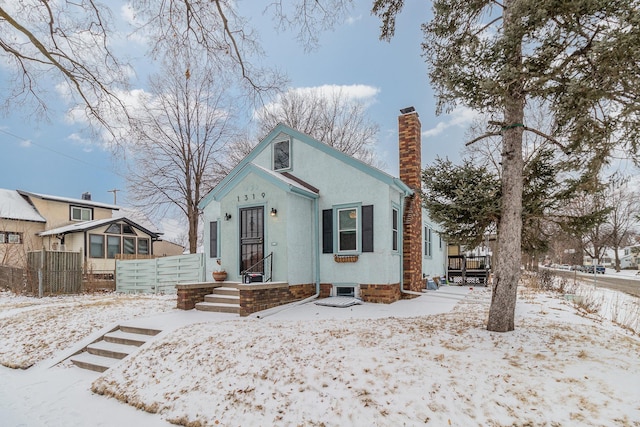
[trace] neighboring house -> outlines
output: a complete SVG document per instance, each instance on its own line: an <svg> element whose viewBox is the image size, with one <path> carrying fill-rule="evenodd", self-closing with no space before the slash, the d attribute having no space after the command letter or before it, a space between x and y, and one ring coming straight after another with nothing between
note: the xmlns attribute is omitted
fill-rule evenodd
<svg viewBox="0 0 640 427"><path fill-rule="evenodd" d="M421 207L421 161L420 120L412 107L399 116L400 178L396 178L282 124L276 126L200 203L205 222L205 246L207 276L221 267L227 271L229 281L246 282L254 279L244 273L259 273L258 280L284 282L291 287L301 285L314 288L322 296L349 295L376 302L392 302L401 298L402 292L418 292L425 288L425 275L440 276L445 273L447 244L441 240L435 225Z"/></svg>
<svg viewBox="0 0 640 427"><path fill-rule="evenodd" d="M157 257L163 257L170 256L181 255L185 253L185 247L176 243L171 242L166 240L157 240L153 242L153 254Z"/></svg>
<svg viewBox="0 0 640 427"><path fill-rule="evenodd" d="M640 253L640 246L635 245L626 247L622 250L622 254L620 256L620 267L623 269L636 269L638 268Z"/></svg>
<svg viewBox="0 0 640 427"><path fill-rule="evenodd" d="M35 235L45 230L46 220L29 201L14 190L0 189L0 265L6 265L20 267L26 266L26 251L41 249L41 239Z"/></svg>
<svg viewBox="0 0 640 427"><path fill-rule="evenodd" d="M26 266L26 252L43 249L50 251L72 251L81 253L85 271L96 271L115 270L115 257L121 254L149 256L153 254L153 243L159 239L160 233L148 229L127 218L113 216L120 208L114 205L92 201L89 193L83 194L81 199L77 199L47 195L23 191L0 190L0 215L2 230L0 241L0 256L3 264L21 267Z"/></svg>

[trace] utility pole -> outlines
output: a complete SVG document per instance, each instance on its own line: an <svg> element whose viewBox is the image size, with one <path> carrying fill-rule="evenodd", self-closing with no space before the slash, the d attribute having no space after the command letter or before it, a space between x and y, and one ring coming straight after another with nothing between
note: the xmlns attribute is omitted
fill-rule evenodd
<svg viewBox="0 0 640 427"><path fill-rule="evenodd" d="M115 206L117 203L117 192L121 190L118 189L111 189L113 190L108 190L108 192L112 192L113 194L113 202Z"/></svg>

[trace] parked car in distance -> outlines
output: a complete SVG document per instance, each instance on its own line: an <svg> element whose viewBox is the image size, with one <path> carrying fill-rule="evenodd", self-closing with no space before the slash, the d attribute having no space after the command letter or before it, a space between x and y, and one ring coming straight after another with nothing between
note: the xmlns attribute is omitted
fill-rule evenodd
<svg viewBox="0 0 640 427"><path fill-rule="evenodd" d="M577 271L581 272L585 271L585 268L587 267L580 265L572 265L570 269L572 271Z"/></svg>
<svg viewBox="0 0 640 427"><path fill-rule="evenodd" d="M605 272L605 267L601 265L597 265L595 266L591 265L587 265L586 267L585 265L585 272L592 274L594 274L594 266L595 268L595 273L598 274L604 274Z"/></svg>

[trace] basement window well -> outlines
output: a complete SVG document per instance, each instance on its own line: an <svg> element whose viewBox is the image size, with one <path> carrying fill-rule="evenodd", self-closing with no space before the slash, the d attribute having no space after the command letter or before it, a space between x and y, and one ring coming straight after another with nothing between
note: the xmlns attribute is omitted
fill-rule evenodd
<svg viewBox="0 0 640 427"><path fill-rule="evenodd" d="M334 285L333 290L333 296L346 297L358 297L358 286L354 284L342 284L338 285Z"/></svg>

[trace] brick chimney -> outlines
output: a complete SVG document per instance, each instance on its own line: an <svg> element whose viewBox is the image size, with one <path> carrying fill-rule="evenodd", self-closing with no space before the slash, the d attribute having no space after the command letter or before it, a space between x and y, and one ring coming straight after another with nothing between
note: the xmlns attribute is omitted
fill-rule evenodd
<svg viewBox="0 0 640 427"><path fill-rule="evenodd" d="M400 110L401 114L398 119L399 127L399 178L414 191L415 195L405 198L403 220L403 271L404 289L417 292L424 288L422 274L422 224L421 187L421 125L418 114L412 106Z"/></svg>

